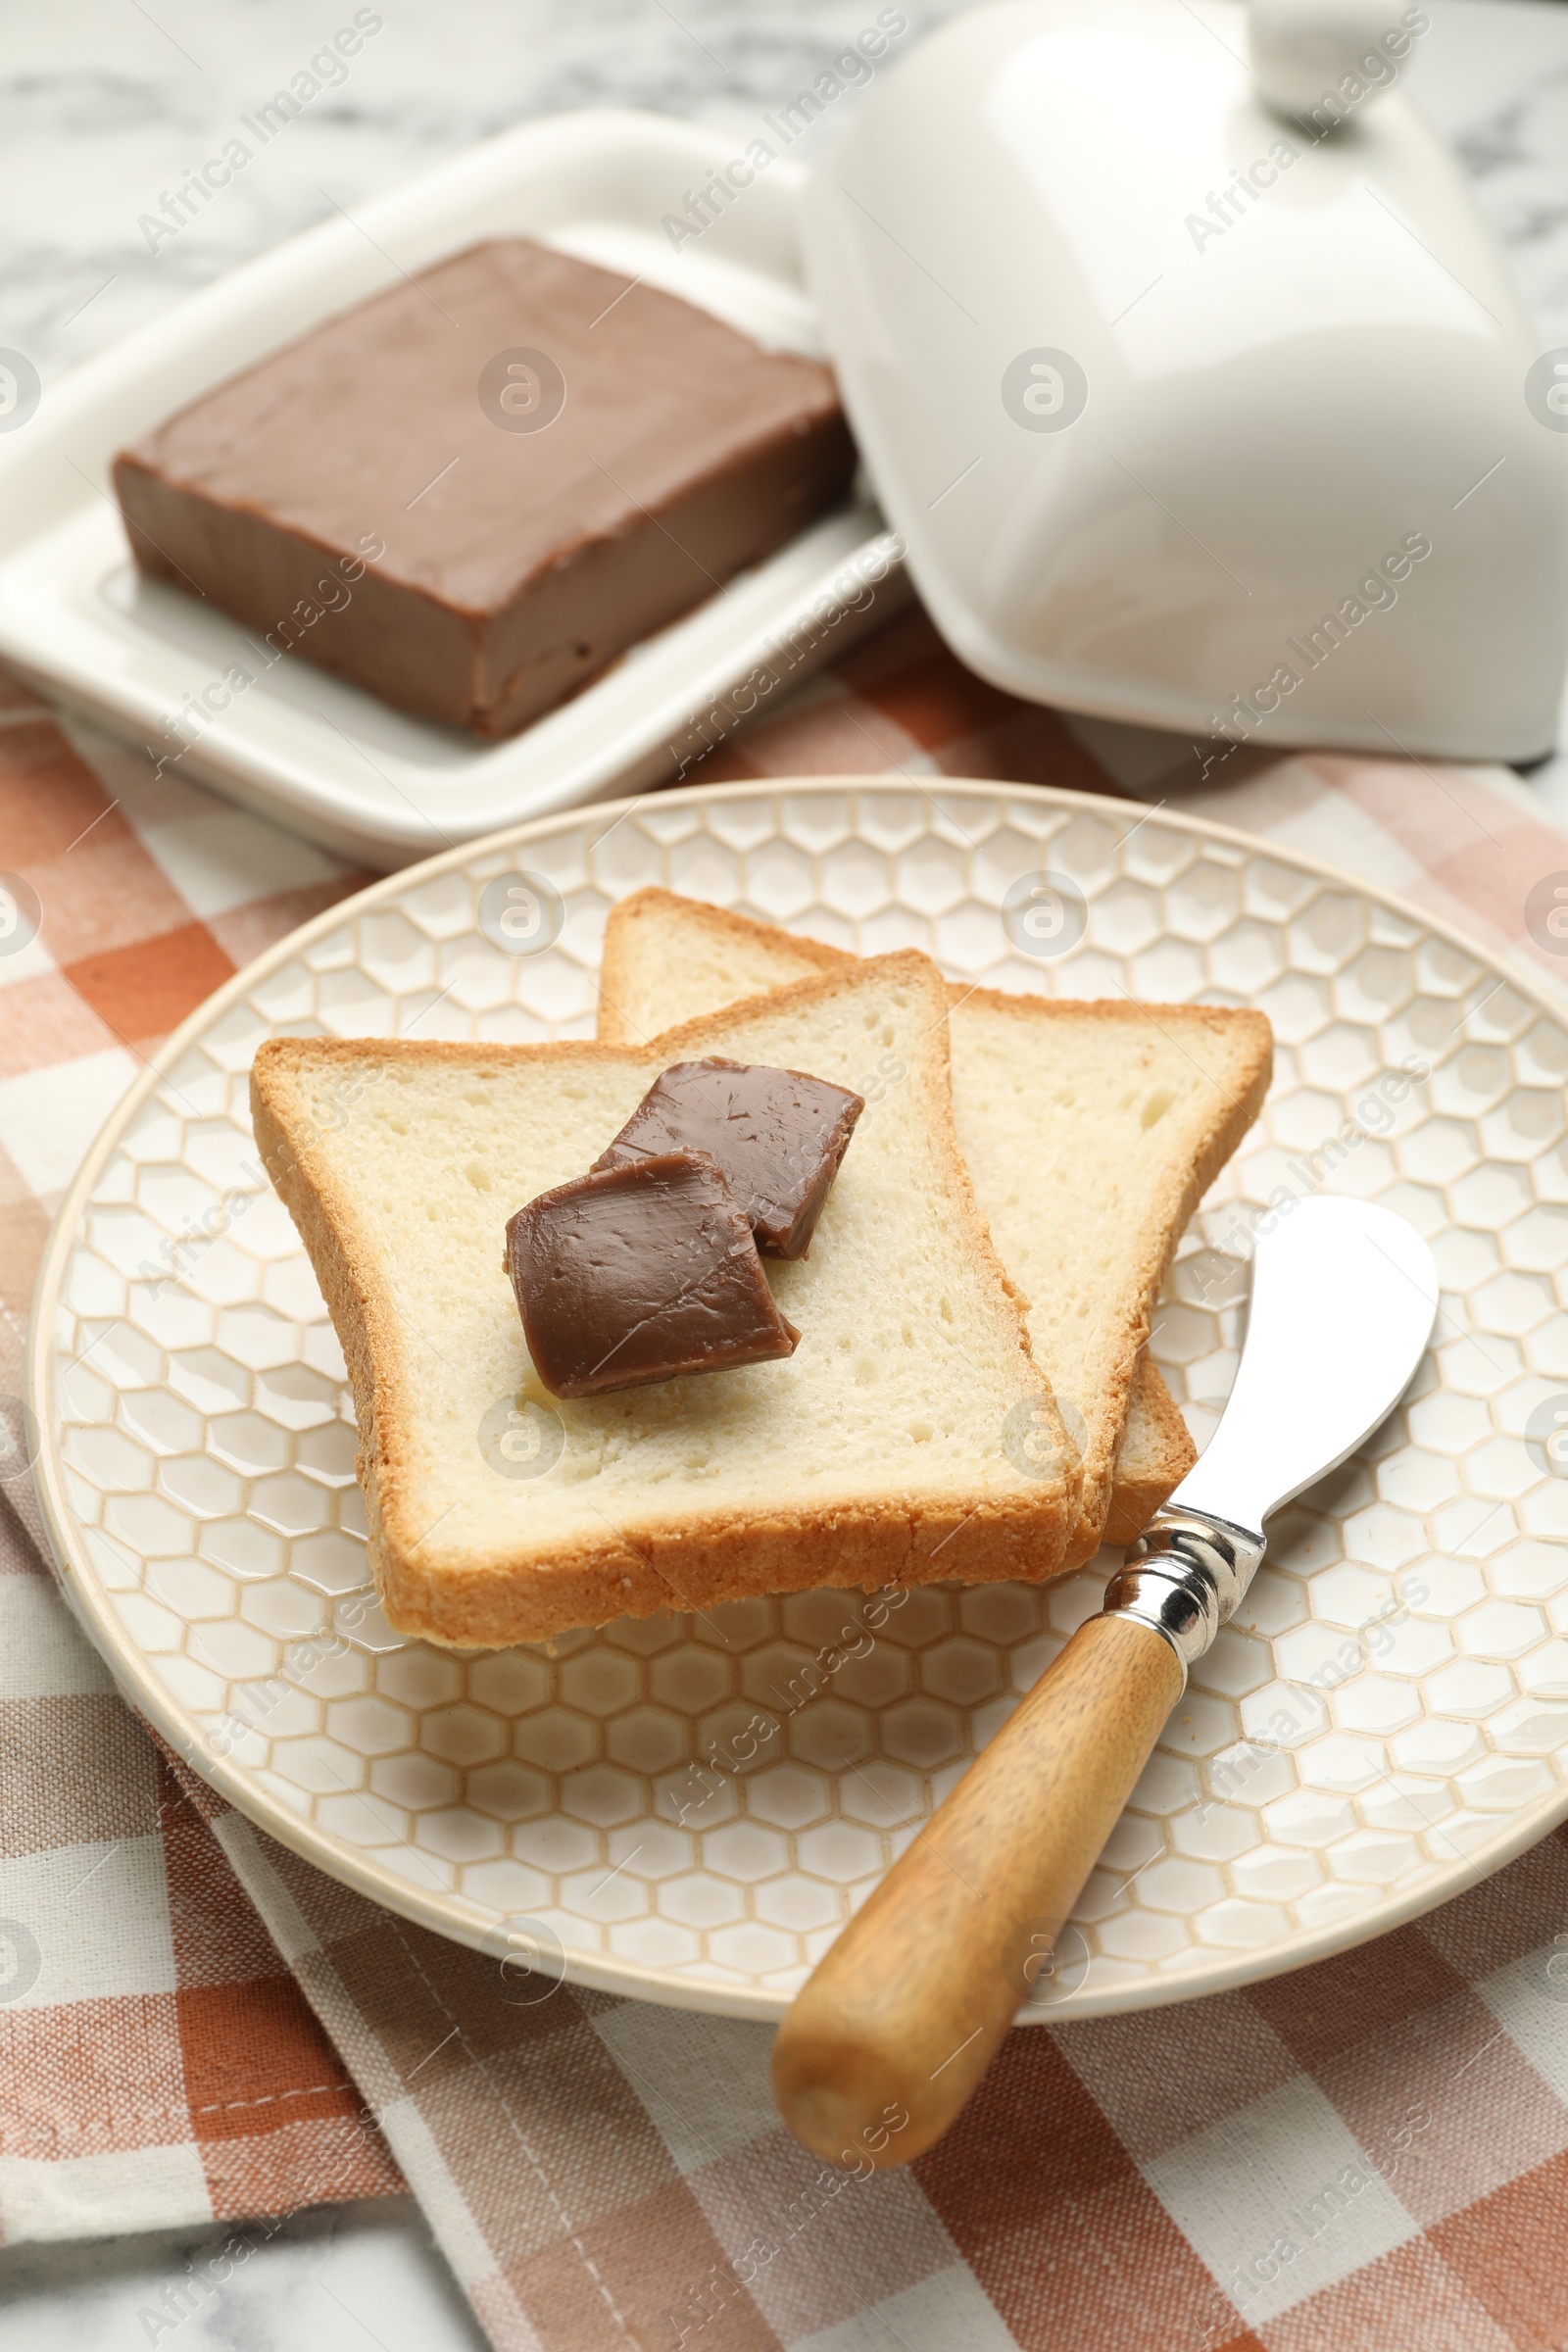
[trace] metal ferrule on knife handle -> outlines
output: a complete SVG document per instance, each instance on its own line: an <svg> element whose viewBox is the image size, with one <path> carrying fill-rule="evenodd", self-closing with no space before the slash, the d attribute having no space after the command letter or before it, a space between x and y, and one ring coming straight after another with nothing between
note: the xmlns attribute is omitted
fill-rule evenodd
<svg viewBox="0 0 1568 2352"><path fill-rule="evenodd" d="M1150 1626L1168 1642L1186 1671L1210 1646L1221 1625L1231 1616L1245 1594L1265 1552L1265 1538L1201 1510L1167 1506L1161 1509L1108 1586L1102 1610Z"/></svg>

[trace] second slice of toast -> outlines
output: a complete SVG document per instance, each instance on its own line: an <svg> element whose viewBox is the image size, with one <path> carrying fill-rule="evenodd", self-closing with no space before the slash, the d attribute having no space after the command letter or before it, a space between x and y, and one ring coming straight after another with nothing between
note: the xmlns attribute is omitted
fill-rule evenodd
<svg viewBox="0 0 1568 2352"><path fill-rule="evenodd" d="M343 1347L355 1393L372 1568L396 1629L459 1646L489 1647L613 1618L815 1586L1048 1577L1059 1567L1077 1514L1078 1461L1028 1348L1022 1312L979 1216L952 1125L944 982L926 957L906 952L815 979L697 1022L649 1049L577 1042L526 1047L275 1038L258 1052L251 1084L258 1145L306 1243ZM590 1167L670 1061L712 1055L801 1069L860 1093L867 1070L900 1071L862 1114L805 1259L766 1264L780 1309L802 1334L791 1358L567 1401L547 1395L532 1369L502 1255L507 1219L527 1200Z"/></svg>
<svg viewBox="0 0 1568 2352"><path fill-rule="evenodd" d="M1001 1258L1030 1304L1031 1343L1084 1456L1084 1484L1068 1562L1087 1557L1101 1542L1130 1543L1179 1483L1196 1456L1183 1421L1147 1350L1152 1306L1175 1246L1199 1200L1260 1109L1271 1068L1271 1030L1255 1011L1039 998L950 986L954 1112L958 1140ZM611 910L603 952L599 1028L602 1038L644 1038L695 1014L855 962L844 951L661 889L643 889Z"/></svg>

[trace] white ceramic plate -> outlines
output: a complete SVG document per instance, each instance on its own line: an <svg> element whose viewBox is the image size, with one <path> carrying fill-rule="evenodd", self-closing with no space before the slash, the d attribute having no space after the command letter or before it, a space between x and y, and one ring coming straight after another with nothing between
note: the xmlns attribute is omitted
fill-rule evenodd
<svg viewBox="0 0 1568 2352"><path fill-rule="evenodd" d="M1568 1030L1558 1009L1427 917L1314 864L1207 824L1064 793L992 784L819 780L709 788L560 816L385 881L281 943L201 1007L114 1116L64 1205L40 1279L29 1369L43 1502L75 1607L132 1699L236 1806L319 1866L410 1917L474 1944L520 1917L578 1982L737 2015L776 2016L844 1919L1100 1595L1100 1581L918 1592L805 1704L812 1660L863 1604L820 1593L649 1620L470 1659L399 1641L368 1598L350 1407L337 1342L287 1216L257 1177L245 1105L253 1049L270 1031L525 1039L591 1034L602 921L617 896L658 881L866 950L927 946L952 975L1054 992L1255 1003L1275 1023L1278 1073L1265 1114L1183 1244L1153 1348L1201 1443L1230 1386L1245 1294L1248 1206L1302 1193L1330 1137L1328 1188L1386 1200L1428 1235L1446 1286L1437 1341L1405 1404L1359 1457L1281 1517L1244 1616L1202 1662L1082 1900L1049 2016L1130 2009L1250 1981L1366 1938L1458 1891L1538 1838L1568 1809L1568 1484L1550 1433L1568 1414L1568 1175L1563 1147ZM1010 882L1041 869L1068 878L1087 902L1083 938L1054 963L1012 949L999 909ZM519 868L551 880L565 904L560 939L533 956L498 953L477 924L485 881ZM713 1743L744 1768L696 1770Z"/></svg>
<svg viewBox="0 0 1568 2352"><path fill-rule="evenodd" d="M226 276L67 380L24 430L0 440L0 651L43 686L87 708L112 729L164 750L183 739L165 723L234 663L256 670L239 624L133 569L109 482L113 455L180 405L328 316L480 237L525 233L681 295L774 346L823 353L814 313L803 289L794 231L800 169L777 161L698 239L673 252L660 221L733 152L714 131L638 113L596 110L526 126L465 154L395 192L317 227ZM897 546L873 506L852 500L691 613L638 646L574 700L500 745L409 716L304 662L270 668L192 741L179 767L328 847L385 870L546 812L670 778L721 729L727 692L759 667L791 686L908 599Z"/></svg>

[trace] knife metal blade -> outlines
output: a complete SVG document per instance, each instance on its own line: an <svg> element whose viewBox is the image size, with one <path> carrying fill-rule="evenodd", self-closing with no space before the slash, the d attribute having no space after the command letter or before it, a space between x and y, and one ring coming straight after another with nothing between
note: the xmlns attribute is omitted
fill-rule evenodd
<svg viewBox="0 0 1568 2352"><path fill-rule="evenodd" d="M1408 1386L1430 1338L1439 1305L1439 1278L1431 1250L1412 1225L1392 1211L1352 1199L1320 1197L1299 1202L1256 1245L1247 1339L1232 1395L1210 1445L1151 1525L1107 1589L1103 1612L1135 1619L1164 1636L1186 1668L1206 1649L1245 1593L1264 1554L1263 1522L1273 1511L1344 1462L1385 1419Z"/></svg>
<svg viewBox="0 0 1568 2352"><path fill-rule="evenodd" d="M1430 1338L1439 1302L1439 1277L1430 1248L1410 1223L1394 1212L1353 1199L1319 1197L1301 1202L1256 1245L1245 1350L1222 1421L1202 1455L1170 1498L1171 1507L1205 1510L1256 1531L1275 1509L1341 1464L1385 1419L1409 1384Z"/></svg>

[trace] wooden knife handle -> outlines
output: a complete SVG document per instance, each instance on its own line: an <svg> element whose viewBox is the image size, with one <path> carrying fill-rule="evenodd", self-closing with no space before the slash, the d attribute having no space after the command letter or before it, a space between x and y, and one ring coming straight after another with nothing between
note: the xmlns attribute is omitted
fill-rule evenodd
<svg viewBox="0 0 1568 2352"><path fill-rule="evenodd" d="M1104 1844L1185 1683L1185 1667L1164 1636L1133 1618L1102 1613L1081 1628L828 1951L793 2004L776 2037L770 2071L782 2119L807 2148L835 2163L887 2171L919 2155L951 2127L984 2074Z"/></svg>

